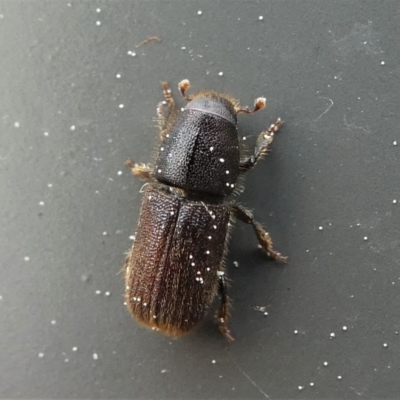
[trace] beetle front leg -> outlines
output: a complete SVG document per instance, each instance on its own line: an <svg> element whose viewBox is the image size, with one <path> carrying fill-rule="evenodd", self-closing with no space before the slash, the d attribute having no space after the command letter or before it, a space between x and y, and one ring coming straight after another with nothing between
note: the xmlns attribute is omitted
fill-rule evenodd
<svg viewBox="0 0 400 400"><path fill-rule="evenodd" d="M230 315L229 312L229 298L227 294L227 284L224 272L218 270L219 286L219 293L221 297L221 303L217 315L219 325L219 329L222 334L231 342L235 340L231 334L228 325L228 320Z"/></svg>
<svg viewBox="0 0 400 400"><path fill-rule="evenodd" d="M269 257L275 260L286 263L288 258L284 256L281 253L276 251L273 247L272 240L268 232L264 230L260 223L254 220L252 213L241 205L235 204L232 208L233 215L238 219L243 222L252 225L259 242L262 247L267 253Z"/></svg>
<svg viewBox="0 0 400 400"><path fill-rule="evenodd" d="M140 178L146 180L150 180L154 178L153 169L153 167L149 164L148 164L140 163L142 164L134 163L130 160L126 160L125 165L129 168L130 168L132 174L139 177Z"/></svg>
<svg viewBox="0 0 400 400"><path fill-rule="evenodd" d="M166 135L168 131L169 125L168 123L171 117L175 112L175 102L172 96L172 93L167 82L162 82L163 95L165 99L158 104L157 109L158 123L160 130L160 136L161 140L164 140Z"/></svg>
<svg viewBox="0 0 400 400"><path fill-rule="evenodd" d="M253 168L257 163L260 158L265 154L266 154L274 138L274 135L279 129L283 124L283 122L279 117L278 120L268 128L268 130L261 132L258 137L254 153L252 156L240 162L240 172L246 172Z"/></svg>

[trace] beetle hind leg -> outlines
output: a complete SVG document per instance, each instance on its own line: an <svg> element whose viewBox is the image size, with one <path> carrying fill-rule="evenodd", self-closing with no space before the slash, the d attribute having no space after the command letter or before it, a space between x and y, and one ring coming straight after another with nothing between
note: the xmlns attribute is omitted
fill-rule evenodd
<svg viewBox="0 0 400 400"><path fill-rule="evenodd" d="M246 172L253 168L256 165L260 158L268 152L270 146L273 141L275 134L283 124L283 122L279 117L276 122L270 125L270 126L267 130L262 132L259 134L254 152L254 154L248 158L240 162L240 172Z"/></svg>
<svg viewBox="0 0 400 400"><path fill-rule="evenodd" d="M227 294L227 285L225 276L223 272L219 272L219 293L221 297L221 301L219 309L217 313L217 317L219 325L219 329L222 334L231 342L235 340L231 334L229 329L228 322L230 314L229 311L229 298Z"/></svg>
<svg viewBox="0 0 400 400"><path fill-rule="evenodd" d="M241 205L235 204L233 207L233 213L235 217L245 223L252 225L259 242L262 247L266 252L268 256L272 259L285 263L287 262L287 257L283 256L280 252L276 251L273 247L272 239L267 231L265 231L261 224L254 219L252 213Z"/></svg>

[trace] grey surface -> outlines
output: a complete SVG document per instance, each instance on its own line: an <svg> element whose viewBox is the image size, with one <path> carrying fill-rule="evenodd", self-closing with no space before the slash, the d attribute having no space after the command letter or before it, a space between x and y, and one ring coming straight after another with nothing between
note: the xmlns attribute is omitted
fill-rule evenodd
<svg viewBox="0 0 400 400"><path fill-rule="evenodd" d="M261 399L396 398L400 391L399 298L400 190L399 47L400 23L398 1L217 1L123 2L0 1L0 219L0 398L104 398ZM210 87L237 96L245 106L262 94L269 99L268 109L253 116L241 116L240 125L248 143L254 145L256 134L280 116L286 123L273 145L273 152L248 175L246 191L240 198L272 234L277 248L290 257L290 264L284 268L266 260L257 250L251 227L237 225L227 261L234 307L231 328L237 342L229 345L217 330L210 315L197 333L176 341L140 327L131 319L123 305L123 281L119 271L137 222L141 182L132 178L122 163L127 159L148 162L157 136L154 119L156 103L162 98L158 82L168 79L174 86L183 78L190 78L194 91ZM163 40L135 48L146 37L156 35ZM254 306L266 306L269 316L254 310Z"/></svg>

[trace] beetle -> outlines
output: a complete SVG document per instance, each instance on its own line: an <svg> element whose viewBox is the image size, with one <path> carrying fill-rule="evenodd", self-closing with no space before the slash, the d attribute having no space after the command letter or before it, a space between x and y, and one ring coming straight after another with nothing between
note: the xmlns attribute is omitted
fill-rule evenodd
<svg viewBox="0 0 400 400"><path fill-rule="evenodd" d="M213 91L202 91L192 96L185 94L191 85L186 78L179 83L179 90L188 104L178 111L168 83L162 83L164 100L158 104L157 111L161 142L153 164L136 164L126 161L133 174L147 181L141 190L144 194L134 243L125 260L125 300L130 313L142 324L171 336L180 336L195 329L218 293L221 299L217 317L220 331L230 340L234 340L229 328L230 307L225 274L224 260L227 252L230 229L236 219L252 226L260 244L271 259L286 262L286 258L273 248L271 237L253 217L251 212L236 202L224 200L229 196L237 192L241 177L255 166L262 156L266 154L283 121L279 119L266 130L259 134L253 155L245 157L239 143L237 114L251 114L266 107L266 99L261 97L255 100L254 109L241 108L238 101L231 96Z"/></svg>

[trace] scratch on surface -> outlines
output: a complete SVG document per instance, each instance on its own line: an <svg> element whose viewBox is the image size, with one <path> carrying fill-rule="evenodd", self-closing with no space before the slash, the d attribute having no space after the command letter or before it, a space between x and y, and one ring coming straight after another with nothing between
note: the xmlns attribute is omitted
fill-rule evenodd
<svg viewBox="0 0 400 400"><path fill-rule="evenodd" d="M231 357L230 357L232 361L233 361L237 368L241 373L253 386L257 388L260 393L267 399L271 399L269 395L262 390L255 381L253 381L249 375L240 367L236 360Z"/></svg>
<svg viewBox="0 0 400 400"><path fill-rule="evenodd" d="M363 393L358 391L353 387L349 387L350 389L354 391L357 395L362 396L363 394Z"/></svg>
<svg viewBox="0 0 400 400"><path fill-rule="evenodd" d="M320 97L322 96L318 97L322 99L329 100L330 102L330 104L325 111L318 116L314 121L314 122L318 121L321 117L327 113L334 104L333 100L329 98L325 97Z"/></svg>
<svg viewBox="0 0 400 400"><path fill-rule="evenodd" d="M345 125L348 129L352 129L352 128L356 129L360 129L367 133L371 133L368 127L366 127L358 126L352 123L349 124L347 121L346 114L343 114L343 120Z"/></svg>

